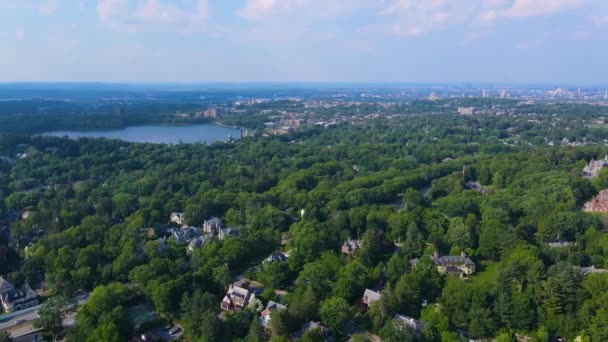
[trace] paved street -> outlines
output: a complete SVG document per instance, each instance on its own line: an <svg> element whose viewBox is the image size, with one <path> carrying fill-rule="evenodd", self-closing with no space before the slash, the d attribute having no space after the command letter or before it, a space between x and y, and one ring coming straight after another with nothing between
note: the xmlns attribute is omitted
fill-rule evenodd
<svg viewBox="0 0 608 342"><path fill-rule="evenodd" d="M6 331L10 333L12 337L17 337L26 335L41 330L33 327L33 322L37 317L39 306L40 305L33 307L6 315L0 316L0 318L9 316L8 320L0 322L0 331ZM64 319L64 325L69 326L75 324L75 318L76 312L69 312ZM83 305L87 301L89 294L87 293L78 296L74 298L77 302L77 306Z"/></svg>

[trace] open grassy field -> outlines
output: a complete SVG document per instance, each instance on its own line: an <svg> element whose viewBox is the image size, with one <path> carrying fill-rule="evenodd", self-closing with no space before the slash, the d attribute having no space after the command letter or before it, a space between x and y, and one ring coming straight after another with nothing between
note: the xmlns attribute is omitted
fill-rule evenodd
<svg viewBox="0 0 608 342"><path fill-rule="evenodd" d="M492 284L496 282L498 273L499 263L487 262L483 262L478 269L481 270L470 278L473 283L478 285L485 284Z"/></svg>

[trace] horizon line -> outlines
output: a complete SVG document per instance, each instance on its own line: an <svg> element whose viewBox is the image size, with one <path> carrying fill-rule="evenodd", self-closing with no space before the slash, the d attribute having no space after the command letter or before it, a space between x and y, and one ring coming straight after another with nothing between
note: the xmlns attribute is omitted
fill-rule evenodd
<svg viewBox="0 0 608 342"><path fill-rule="evenodd" d="M554 86L577 87L608 87L608 83L604 84L600 83L544 82L486 82L464 81L94 81L0 81L0 86L13 85L76 85L80 84L93 85L125 85L129 86L148 85L179 85L183 86L202 85L411 85L440 86L448 85L481 86Z"/></svg>

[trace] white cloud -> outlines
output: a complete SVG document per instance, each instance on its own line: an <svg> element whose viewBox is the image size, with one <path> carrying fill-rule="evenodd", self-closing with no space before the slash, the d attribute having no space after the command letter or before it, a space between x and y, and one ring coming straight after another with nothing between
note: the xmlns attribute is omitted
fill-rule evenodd
<svg viewBox="0 0 608 342"><path fill-rule="evenodd" d="M189 2L185 5L178 6L175 1L165 0L98 0L96 10L100 21L108 27L117 30L130 32L134 31L153 30L161 28L171 28L184 33L189 33L201 31L205 31L209 12L207 0L198 0Z"/></svg>
<svg viewBox="0 0 608 342"><path fill-rule="evenodd" d="M241 9L240 14L244 17L251 20L257 20L265 17L274 12L277 8L278 4L278 0L247 0L245 7Z"/></svg>
<svg viewBox="0 0 608 342"><path fill-rule="evenodd" d="M384 6L379 12L380 21L371 27L390 33L408 36L416 36L428 33L454 25L462 27L478 25L488 26L493 25L502 20L517 18L552 15L556 13L579 8L585 5L597 4L604 0L457 0L392 0L383 2Z"/></svg>
<svg viewBox="0 0 608 342"><path fill-rule="evenodd" d="M394 0L384 6L379 12L380 20L382 23L372 26L381 31L398 35L413 36L423 35L456 23L464 23L475 15L476 11L479 6L478 0L462 0L458 1L442 0L430 0L426 1L406 0Z"/></svg>
<svg viewBox="0 0 608 342"><path fill-rule="evenodd" d="M513 4L505 12L506 15L514 17L525 17L547 15L570 9L576 8L584 4L586 0L514 0Z"/></svg>
<svg viewBox="0 0 608 342"><path fill-rule="evenodd" d="M600 26L603 25L608 25L608 15L594 15L590 17L589 22L593 24L594 25Z"/></svg>
<svg viewBox="0 0 608 342"><path fill-rule="evenodd" d="M0 8L5 8L14 9L23 8L33 10L35 10L42 15L51 15L55 13L57 9L61 6L61 0L0 0Z"/></svg>
<svg viewBox="0 0 608 342"><path fill-rule="evenodd" d="M480 13L478 17L479 22L483 24L490 24L494 23L497 18L497 14L495 10L491 9Z"/></svg>
<svg viewBox="0 0 608 342"><path fill-rule="evenodd" d="M44 0L46 1L41 1L39 5L38 6L38 12L44 15L50 15L54 13L59 8L60 4L59 0Z"/></svg>
<svg viewBox="0 0 608 342"><path fill-rule="evenodd" d="M15 40L19 41L23 41L25 38L25 32L23 28L21 27L17 27L15 31Z"/></svg>

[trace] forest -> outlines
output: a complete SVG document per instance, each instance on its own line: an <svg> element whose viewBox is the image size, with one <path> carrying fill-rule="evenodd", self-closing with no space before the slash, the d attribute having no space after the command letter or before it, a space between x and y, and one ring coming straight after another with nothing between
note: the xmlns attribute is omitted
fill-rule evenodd
<svg viewBox="0 0 608 342"><path fill-rule="evenodd" d="M519 336L542 342L558 337L588 341L608 341L608 273L583 271L608 269L608 237L602 215L583 212L582 205L608 186L608 169L592 180L580 176L588 160L603 158L608 149L602 142L606 129L584 126L581 122L604 115L605 109L566 106L556 119L552 108L519 108L537 114L539 122L556 122L548 126L516 116L460 116L437 108L424 113L404 105L386 111L412 111L407 116L342 124L324 128L308 126L281 136L245 138L231 143L162 145L84 138L78 140L7 133L0 134L0 257L0 274L20 286L45 287L44 316L36 322L51 335L63 335L70 341L125 341L154 327L174 323L183 329L182 341L347 341L371 341L370 336L377 336L383 341L464 341L468 339L513 341ZM239 231L238 236L208 239L198 248L190 248L171 236L166 228L180 229L169 217L173 212L183 213L186 226L200 227L213 216ZM236 279L261 285L253 304L234 312L219 310L222 299ZM64 330L56 320L71 297L90 291L88 301L77 310L75 326ZM445 271L434 261L436 256L465 256L475 264L474 272ZM286 309L273 311L269 326L262 326L259 317L269 300L286 305ZM142 324L133 319L133 306L150 306L157 317ZM580 146L547 146L545 139L596 142ZM378 293L380 297L368 305L361 302L366 288ZM352 239L361 243L352 253L343 253L343 244ZM399 323L395 314L420 322L415 328ZM313 321L325 328L299 332L303 324ZM288 254L283 260L263 262L272 253ZM233 117L234 122L247 122L247 117ZM409 104L428 108L425 102Z"/></svg>

